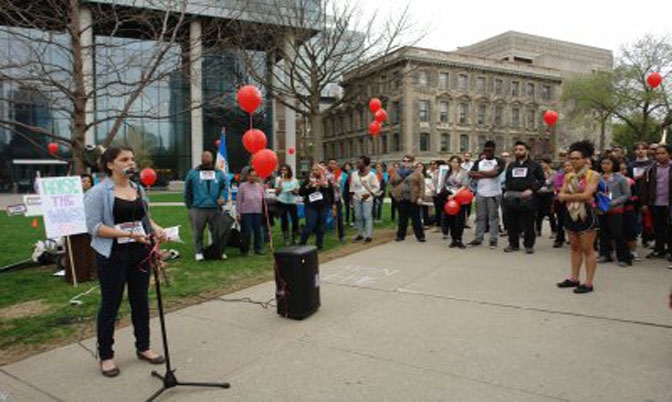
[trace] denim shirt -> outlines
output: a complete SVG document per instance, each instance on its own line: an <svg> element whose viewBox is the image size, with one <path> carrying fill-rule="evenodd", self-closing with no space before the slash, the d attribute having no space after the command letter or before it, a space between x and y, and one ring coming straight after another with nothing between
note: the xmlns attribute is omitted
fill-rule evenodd
<svg viewBox="0 0 672 402"><path fill-rule="evenodd" d="M115 238L98 237L98 231L102 225L113 227L115 226L113 211L115 197L114 192L114 183L112 179L108 178L95 186L85 193L84 201L86 216L87 229L92 238L91 243L91 247L98 253L106 258L110 257ZM148 204L144 190L134 182L131 182L131 186L137 190L143 201L146 210L148 210ZM153 231L147 213L143 219L143 225L146 233L152 233Z"/></svg>

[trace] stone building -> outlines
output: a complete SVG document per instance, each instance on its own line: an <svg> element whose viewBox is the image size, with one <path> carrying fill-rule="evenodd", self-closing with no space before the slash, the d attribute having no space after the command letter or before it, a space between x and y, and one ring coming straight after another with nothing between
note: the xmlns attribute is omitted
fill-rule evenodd
<svg viewBox="0 0 672 402"><path fill-rule="evenodd" d="M589 73L594 70L611 68L612 55L610 51L512 32L507 33L453 52L406 47L347 74L344 78L345 97L351 101L323 118L324 140L322 144L324 155L344 161L366 154L376 160L399 161L404 154L413 154L423 160L444 159L451 155L479 151L487 139L495 140L499 150L510 150L517 139L530 143L533 155L553 157L559 145L563 147L567 137L563 124L550 128L543 122L543 113L550 109L561 111L559 102L563 81L573 74ZM367 134L369 123L374 119L367 106L371 97L379 97L390 116L381 133L375 138Z"/></svg>

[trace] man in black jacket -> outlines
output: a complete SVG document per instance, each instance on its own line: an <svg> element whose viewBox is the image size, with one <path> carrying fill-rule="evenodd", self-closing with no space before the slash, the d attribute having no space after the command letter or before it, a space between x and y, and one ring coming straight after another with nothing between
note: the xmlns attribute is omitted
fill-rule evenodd
<svg viewBox="0 0 672 402"><path fill-rule="evenodd" d="M524 231L524 246L527 253L532 255L536 238L536 233L534 228L535 208L536 208L534 195L544 183L545 177L540 165L529 159L529 146L525 143L519 140L515 145L515 160L509 164L506 170L505 182L506 189L504 205L509 222L508 232L509 236L509 246L504 249L505 252L519 251L519 241L520 233Z"/></svg>
<svg viewBox="0 0 672 402"><path fill-rule="evenodd" d="M646 170L643 178L640 183L640 192L642 204L642 211L649 209L653 218L655 242L655 250L646 258L664 258L666 255L670 260L672 249L672 232L670 214L670 210L672 206L672 165L671 161L672 153L672 145L660 145L656 150L656 163Z"/></svg>

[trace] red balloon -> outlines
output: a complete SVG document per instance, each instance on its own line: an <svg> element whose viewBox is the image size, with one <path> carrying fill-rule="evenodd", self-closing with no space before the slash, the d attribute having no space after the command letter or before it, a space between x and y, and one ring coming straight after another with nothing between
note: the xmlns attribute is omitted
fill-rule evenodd
<svg viewBox="0 0 672 402"><path fill-rule="evenodd" d="M276 154L271 150L267 149L263 149L254 154L252 162L252 166L262 179L265 179L275 171L278 165L278 159Z"/></svg>
<svg viewBox="0 0 672 402"><path fill-rule="evenodd" d="M244 134L243 139L243 144L246 149L253 155L266 147L267 143L267 139L265 135L261 130L255 129L250 129Z"/></svg>
<svg viewBox="0 0 672 402"><path fill-rule="evenodd" d="M253 85L245 85L239 89L237 95L237 99L240 107L245 111L251 114L255 112L261 104L262 100L262 96L261 93L257 87Z"/></svg>
<svg viewBox="0 0 672 402"><path fill-rule="evenodd" d="M153 169L149 168L144 168L140 173L139 177L142 184L146 186L146 187L150 187L155 184L155 183L157 179L157 175L155 171Z"/></svg>
<svg viewBox="0 0 672 402"><path fill-rule="evenodd" d="M369 107L371 111L371 112L375 114L376 112L382 108L382 102L377 98L373 98L370 100Z"/></svg>
<svg viewBox="0 0 672 402"><path fill-rule="evenodd" d="M556 124L558 120L558 113L552 110L547 110L544 114L543 118L547 125L551 126Z"/></svg>
<svg viewBox="0 0 672 402"><path fill-rule="evenodd" d="M288 153L291 155L293 155L295 152L295 148L292 147L288 149Z"/></svg>
<svg viewBox="0 0 672 402"><path fill-rule="evenodd" d="M455 200L449 200L444 206L444 210L446 214L453 216L458 214L460 210L460 206L458 202Z"/></svg>
<svg viewBox="0 0 672 402"><path fill-rule="evenodd" d="M369 126L369 133L374 136L377 136L380 132L382 128L381 123L377 121L373 121Z"/></svg>
<svg viewBox="0 0 672 402"><path fill-rule="evenodd" d="M59 145L56 143L52 142L48 144L48 152L53 155L55 155L57 154L59 149Z"/></svg>
<svg viewBox="0 0 672 402"><path fill-rule="evenodd" d="M221 142L220 140L216 140L215 142L216 148L219 148L221 143Z"/></svg>
<svg viewBox="0 0 672 402"><path fill-rule="evenodd" d="M385 110L381 108L377 111L374 114L375 121L382 123L387 120L388 116L388 115Z"/></svg>
<svg viewBox="0 0 672 402"><path fill-rule="evenodd" d="M455 199L458 203L462 205L466 205L470 204L473 201L474 197L474 193L467 189L463 189L465 190L460 191L456 194Z"/></svg>
<svg viewBox="0 0 672 402"><path fill-rule="evenodd" d="M662 76L657 72L652 72L647 78L647 83L653 88L655 88L659 86L662 82Z"/></svg>

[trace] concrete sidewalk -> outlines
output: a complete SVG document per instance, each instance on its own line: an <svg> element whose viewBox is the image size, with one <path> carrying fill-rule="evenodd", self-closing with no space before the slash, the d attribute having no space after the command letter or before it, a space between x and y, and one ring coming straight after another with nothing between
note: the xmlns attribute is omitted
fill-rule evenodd
<svg viewBox="0 0 672 402"><path fill-rule="evenodd" d="M322 307L315 315L301 322L280 318L275 311L247 303L211 301L167 315L172 359L181 381L230 381L230 390L178 387L161 396L163 401L631 401L672 401L672 392L668 382L672 375L672 315L667 306L672 273L662 261L645 261L625 270L613 264L599 266L594 294L580 295L556 288L555 282L567 277L568 249L554 250L548 240L542 240L535 255L509 254L485 248L449 250L438 234L431 234L427 243L390 243L322 265ZM131 327L117 331L117 361L123 373L113 380L102 377L92 355L76 343L2 368L0 372L0 401L140 401L153 393L161 383L149 376L152 367L135 359ZM274 284L268 283L230 295L228 299L247 297L263 302L274 296ZM152 320L154 348L161 348L157 320ZM94 348L94 339L82 342L87 348Z"/></svg>

